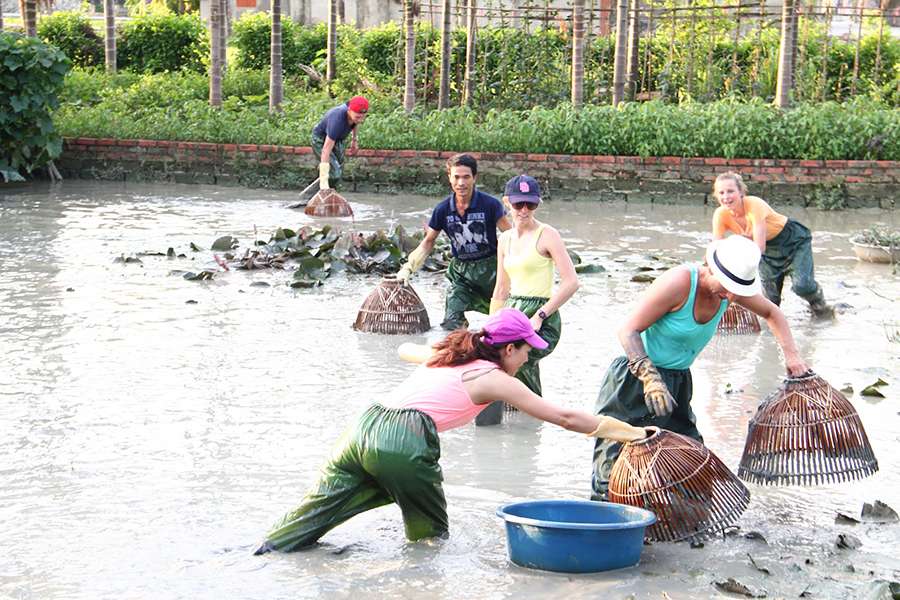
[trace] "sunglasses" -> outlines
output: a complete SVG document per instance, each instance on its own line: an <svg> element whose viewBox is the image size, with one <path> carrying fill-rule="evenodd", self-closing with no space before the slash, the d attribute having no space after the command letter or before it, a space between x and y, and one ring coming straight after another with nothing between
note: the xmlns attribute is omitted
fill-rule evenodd
<svg viewBox="0 0 900 600"><path fill-rule="evenodd" d="M523 208L527 208L530 210L535 210L538 205L527 202L515 202L510 204L514 210L520 210Z"/></svg>

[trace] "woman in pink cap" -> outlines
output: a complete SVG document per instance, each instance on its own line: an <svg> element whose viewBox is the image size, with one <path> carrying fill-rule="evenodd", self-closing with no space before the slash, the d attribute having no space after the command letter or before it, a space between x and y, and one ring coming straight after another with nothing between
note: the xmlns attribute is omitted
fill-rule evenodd
<svg viewBox="0 0 900 600"><path fill-rule="evenodd" d="M363 123L367 115L369 107L368 100L362 96L355 96L345 103L329 110L315 127L312 132L311 146L316 157L319 161L319 189L329 189L337 185L342 176L342 169L345 158L345 147L344 142L348 135L352 135L350 151L355 152L358 146L357 127Z"/></svg>
<svg viewBox="0 0 900 600"><path fill-rule="evenodd" d="M559 406L532 393L514 374L526 362L530 349L546 349L547 343L536 333L528 317L518 309L504 308L489 318L481 331L456 330L434 346L432 355L390 397L371 405L343 435L317 482L297 507L277 522L256 552L293 551L312 545L329 530L357 514L395 501L400 506L409 541L448 534L448 519L442 482L439 433L471 422L491 401L502 400L533 416L573 431L625 442L646 437L643 429L626 425L620 421Z"/></svg>

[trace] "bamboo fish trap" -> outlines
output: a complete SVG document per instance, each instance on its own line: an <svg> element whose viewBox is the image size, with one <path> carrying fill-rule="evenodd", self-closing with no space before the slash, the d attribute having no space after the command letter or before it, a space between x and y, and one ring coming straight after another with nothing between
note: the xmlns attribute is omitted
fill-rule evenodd
<svg viewBox="0 0 900 600"><path fill-rule="evenodd" d="M804 376L786 379L782 387L763 401L748 426L748 433L738 472L740 479L759 484L790 485L809 485L863 478L877 472L878 464L858 414L847 398L811 370Z"/></svg>
<svg viewBox="0 0 900 600"><path fill-rule="evenodd" d="M306 206L304 211L307 215L324 217L345 216L353 216L353 212L351 207L347 201L342 196L332 189L319 190Z"/></svg>
<svg viewBox="0 0 900 600"><path fill-rule="evenodd" d="M364 301L359 311L353 329L365 332L389 334L415 334L430 330L430 322L424 305L412 286L404 283L392 276L386 276Z"/></svg>
<svg viewBox="0 0 900 600"><path fill-rule="evenodd" d="M646 538L655 541L675 541L696 538L715 533L735 523L749 503L750 493L720 459L701 443L686 436L654 427L647 427L654 432L647 438L625 444L610 474L608 494L610 501L648 509L656 514L658 521L647 529Z"/></svg>
<svg viewBox="0 0 900 600"><path fill-rule="evenodd" d="M718 332L729 334L741 334L758 333L762 330L757 315L737 304L730 303L718 324L717 329Z"/></svg>

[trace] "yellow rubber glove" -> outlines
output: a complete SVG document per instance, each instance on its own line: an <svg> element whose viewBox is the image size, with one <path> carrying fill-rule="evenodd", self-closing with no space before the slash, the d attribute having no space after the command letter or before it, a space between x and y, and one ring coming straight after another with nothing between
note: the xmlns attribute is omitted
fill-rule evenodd
<svg viewBox="0 0 900 600"><path fill-rule="evenodd" d="M434 351L431 346L406 342L402 344L398 347L398 356L405 361L419 364L427 362L433 355Z"/></svg>
<svg viewBox="0 0 900 600"><path fill-rule="evenodd" d="M330 163L319 163L319 184L320 190L330 189L329 179L330 171Z"/></svg>
<svg viewBox="0 0 900 600"><path fill-rule="evenodd" d="M658 371L648 356L645 355L627 363L631 373L642 382L645 402L650 413L658 417L666 416L672 413L676 405L675 401Z"/></svg>
<svg viewBox="0 0 900 600"><path fill-rule="evenodd" d="M623 443L644 439L647 435L645 428L635 427L615 418L606 416L599 416L599 422L595 430L587 435L588 437L601 438Z"/></svg>
<svg viewBox="0 0 900 600"><path fill-rule="evenodd" d="M406 283L413 272L415 272L422 266L428 255L424 248L420 245L415 248L408 256L407 263L403 265L397 274L397 278L401 281Z"/></svg>
<svg viewBox="0 0 900 600"><path fill-rule="evenodd" d="M495 298L492 297L490 303L489 314L492 315L499 310L505 306L506 301L501 299Z"/></svg>

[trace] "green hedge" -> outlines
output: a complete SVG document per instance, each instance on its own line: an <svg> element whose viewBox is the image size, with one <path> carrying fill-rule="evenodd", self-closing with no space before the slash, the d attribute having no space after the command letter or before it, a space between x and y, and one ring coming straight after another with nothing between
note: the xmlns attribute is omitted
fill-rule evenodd
<svg viewBox="0 0 900 600"><path fill-rule="evenodd" d="M171 72L185 70L200 72L206 72L209 58L209 43L207 30L197 14L178 15L170 14L148 14L133 19L122 24L117 35L117 61L120 68L143 73Z"/></svg>
<svg viewBox="0 0 900 600"><path fill-rule="evenodd" d="M80 67L89 67L103 65L105 61L105 53L104 42L94 29L89 19L83 13L62 11L39 19L37 30L38 36L47 43L57 47L70 59L73 65Z"/></svg>
<svg viewBox="0 0 900 600"><path fill-rule="evenodd" d="M802 104L783 112L759 100L745 102L726 100L708 103L688 102L679 105L656 102L624 104L618 108L591 104L576 112L567 104L523 110L473 110L458 108L441 111L418 109L408 116L393 97L372 95L371 115L360 132L361 146L373 148L620 155L828 159L877 159L900 160L900 122L898 110L863 97L847 103ZM216 142L307 145L310 130L326 110L338 102L322 93L307 93L289 88L282 115L268 115L264 72L233 72L226 77L223 110L210 109L206 101L206 77L189 74L145 76L136 80L110 79L110 86L95 92L81 81L89 75L73 74L65 92L68 102L56 112L56 121L65 136L162 139Z"/></svg>

